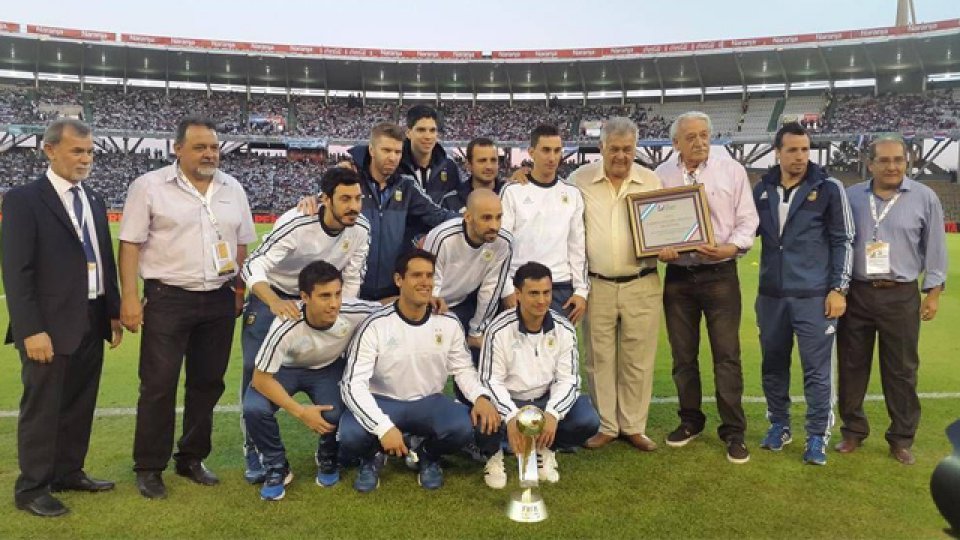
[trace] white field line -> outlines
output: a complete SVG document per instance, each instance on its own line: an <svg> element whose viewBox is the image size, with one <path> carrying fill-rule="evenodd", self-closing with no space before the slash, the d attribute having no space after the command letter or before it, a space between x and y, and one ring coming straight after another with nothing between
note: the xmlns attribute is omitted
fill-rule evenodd
<svg viewBox="0 0 960 540"><path fill-rule="evenodd" d="M137 413L135 408L98 408L94 416L101 417L133 416ZM932 392L928 393L920 393L919 397L924 400L960 399L960 392ZM239 405L222 405L215 408L216 413L239 413L241 410ZM675 397L652 397L651 404L677 404L679 400ZM765 403L765 398L761 396L744 396L742 399L743 403ZM17 418L18 410L0 410L0 418ZM883 401L883 395L876 395L872 394L865 396L865 401ZM795 403L802 403L805 399L801 396L791 396L791 401ZM714 397L704 397L702 402L709 403L716 402ZM176 413L181 414L184 409L179 406Z"/></svg>

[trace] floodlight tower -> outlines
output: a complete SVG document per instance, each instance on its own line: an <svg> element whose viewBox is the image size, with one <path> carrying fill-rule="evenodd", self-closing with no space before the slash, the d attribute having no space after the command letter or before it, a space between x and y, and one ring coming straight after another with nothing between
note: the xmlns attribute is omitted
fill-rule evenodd
<svg viewBox="0 0 960 540"><path fill-rule="evenodd" d="M916 24L916 18L914 4L913 0L897 0L897 10L895 26L900 27Z"/></svg>

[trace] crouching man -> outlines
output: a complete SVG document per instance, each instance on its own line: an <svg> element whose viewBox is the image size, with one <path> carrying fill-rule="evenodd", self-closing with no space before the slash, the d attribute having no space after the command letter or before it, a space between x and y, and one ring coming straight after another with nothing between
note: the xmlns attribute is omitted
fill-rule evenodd
<svg viewBox="0 0 960 540"><path fill-rule="evenodd" d="M567 319L550 310L552 295L552 278L550 269L540 263L528 262L517 269L513 279L518 307L501 314L490 323L483 340L480 363L481 379L491 394L499 413L504 417L506 436L511 448L517 450L521 435L515 418L521 407L532 405L546 412L543 431L536 439L539 481L554 483L559 480L554 447L559 446L579 446L599 431L600 419L589 397L581 395L576 330ZM485 468L485 483L493 489L503 488L507 481L499 440L481 447L490 456Z"/></svg>
<svg viewBox="0 0 960 540"><path fill-rule="evenodd" d="M298 282L301 300L298 304L299 316L291 319L275 318L256 357L251 387L243 397L243 414L249 435L261 456L266 475L260 494L263 500L281 500L285 494L285 487L293 480L275 415L280 407L320 435L316 457L318 468L316 483L322 486L332 486L340 480L337 461L338 445L335 436L339 419L343 409L339 388L344 368L343 354L355 328L369 315L383 307L378 303L355 300L342 301L342 273L331 264L321 260L310 263L299 273ZM302 406L292 396L303 391L314 405Z"/></svg>

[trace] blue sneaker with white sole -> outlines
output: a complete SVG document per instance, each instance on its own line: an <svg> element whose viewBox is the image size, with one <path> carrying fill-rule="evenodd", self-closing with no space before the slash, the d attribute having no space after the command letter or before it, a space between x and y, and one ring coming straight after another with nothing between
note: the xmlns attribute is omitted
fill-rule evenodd
<svg viewBox="0 0 960 540"><path fill-rule="evenodd" d="M340 471L335 457L318 457L317 460L318 471L316 477L316 484L323 487L331 487L338 483L340 479Z"/></svg>
<svg viewBox="0 0 960 540"><path fill-rule="evenodd" d="M278 501L284 498L285 494L285 487L291 483L293 479L293 474L287 467L282 468L272 469L266 472L264 483L260 491L261 499L265 501Z"/></svg>
<svg viewBox="0 0 960 540"><path fill-rule="evenodd" d="M376 489L379 485L379 474L382 461L376 458L362 460L356 477L353 485L358 492L367 493Z"/></svg>
<svg viewBox="0 0 960 540"><path fill-rule="evenodd" d="M806 443L806 447L803 456L803 462L807 464L823 466L827 463L826 448L827 442L825 436L808 436Z"/></svg>
<svg viewBox="0 0 960 540"><path fill-rule="evenodd" d="M776 452L782 450L784 446L792 442L792 437L790 427L786 425L778 423L773 423L768 430L766 435L760 444L760 448L770 450Z"/></svg>

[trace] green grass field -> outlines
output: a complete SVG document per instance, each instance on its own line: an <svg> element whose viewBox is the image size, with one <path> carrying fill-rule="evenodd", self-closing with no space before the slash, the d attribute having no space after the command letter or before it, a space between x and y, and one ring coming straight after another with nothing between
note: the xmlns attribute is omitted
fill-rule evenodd
<svg viewBox="0 0 960 540"><path fill-rule="evenodd" d="M281 503L260 502L257 490L243 482L239 412L217 413L213 452L207 461L223 482L215 488L197 486L168 472L165 476L170 496L166 501L146 501L135 491L132 459L133 415L97 416L86 468L91 475L118 481L117 490L104 494L63 494L62 499L74 512L63 518L45 521L14 509L11 490L16 476L16 420L8 415L0 418L0 512L0 538L110 538L199 537L212 538L321 537L472 538L800 537L944 538L946 525L930 499L928 487L931 470L950 450L943 429L960 415L960 398L923 399L923 419L915 447L917 465L905 468L889 458L882 434L888 423L882 401L870 401L867 406L875 434L858 453L844 457L831 451L826 468L801 465L803 404L795 406L795 443L777 455L756 448L766 428L764 404L747 399L749 463L738 467L727 462L715 431L718 421L714 404L704 404L708 422L706 434L683 449L662 448L653 454L642 454L619 442L601 450L559 455L561 482L541 489L551 515L545 523L530 525L514 524L503 515L509 492L516 489L515 461L508 460L508 490L492 491L482 483L482 467L456 457L448 463L444 489L430 493L418 487L414 475L392 460L382 475L382 487L370 495L358 495L351 486L355 471L346 471L341 484L327 490L314 485L313 438L296 420L280 418L292 467L297 477ZM960 325L960 303L950 291L942 297L938 319L922 326L920 392L960 393L960 371L955 367L960 351L955 332ZM128 408L136 405L138 335L125 334L121 348L107 352L98 407ZM761 397L758 338L752 306L757 284L756 249L739 265L744 294L744 318L741 329L746 397ZM15 411L21 391L18 356L11 346L0 349L0 411ZM675 397L668 344L662 329L653 392L658 399ZM675 403L654 403L647 433L659 442L676 425ZM221 405L237 405L241 361L238 337ZM960 260L960 235L948 236L951 260ZM712 395L709 354L704 348L705 392ZM799 367L794 370L793 395L803 395ZM869 393L880 394L879 376L875 370ZM7 309L0 309L0 327L6 327ZM948 282L957 283L960 275L952 270Z"/></svg>

